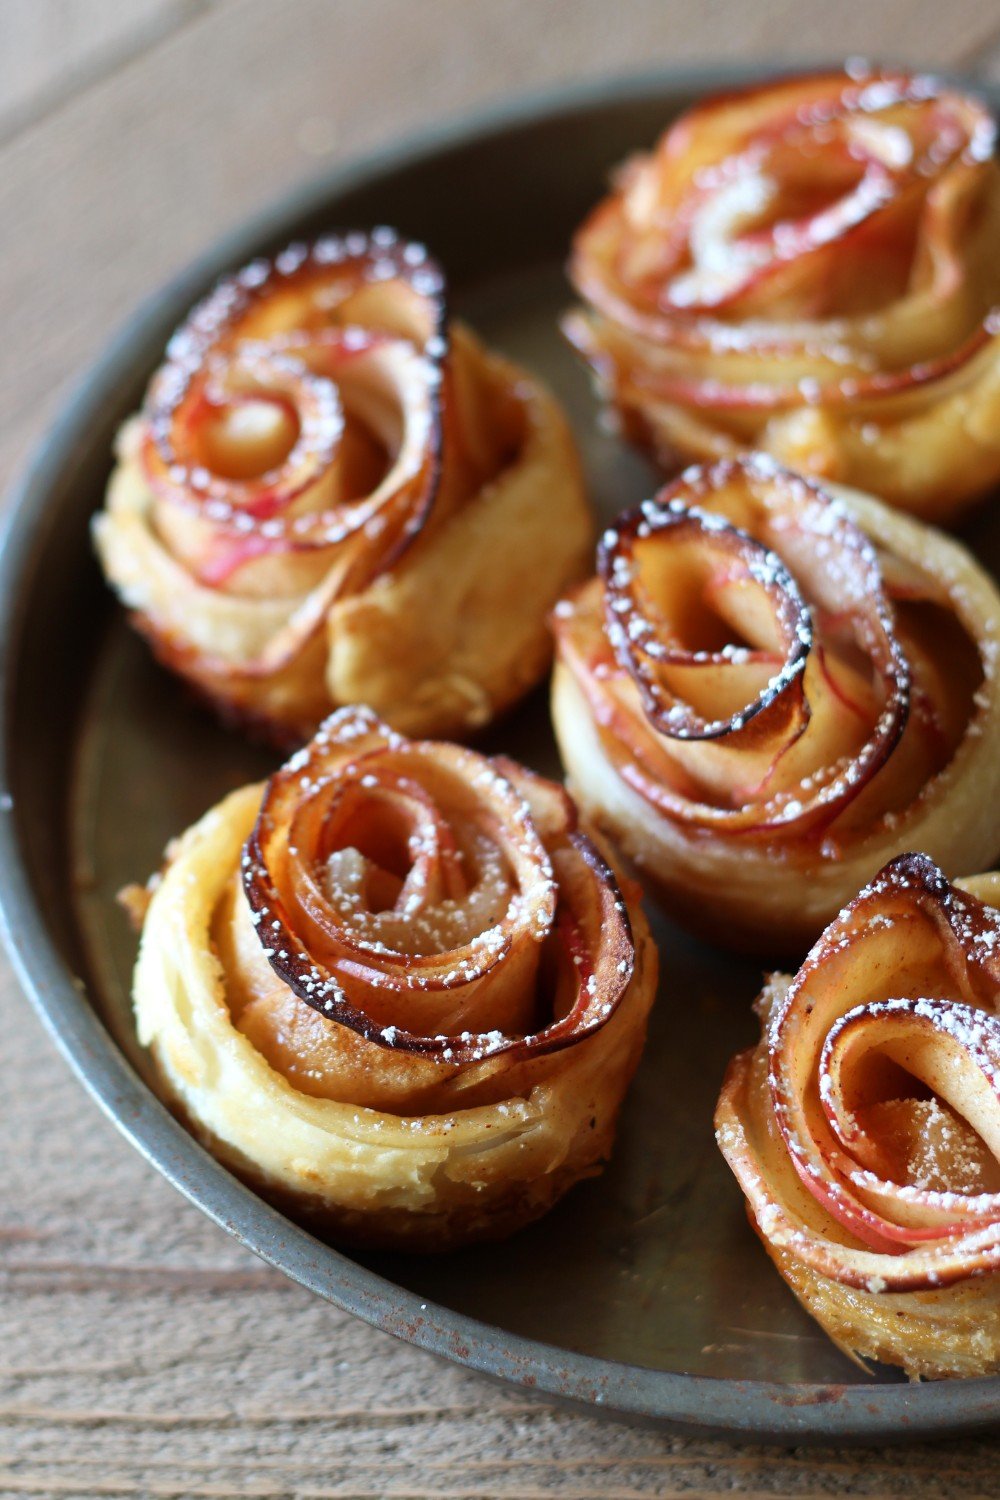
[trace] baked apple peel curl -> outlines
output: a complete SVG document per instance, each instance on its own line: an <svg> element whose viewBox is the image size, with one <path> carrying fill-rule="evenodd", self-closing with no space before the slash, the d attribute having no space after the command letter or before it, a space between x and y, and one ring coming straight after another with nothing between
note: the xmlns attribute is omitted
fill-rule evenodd
<svg viewBox="0 0 1000 1500"><path fill-rule="evenodd" d="M950 521L1000 479L1000 450L994 438L1000 409L1000 170L994 157L996 126L983 104L928 77L860 67L760 84L706 101L677 120L651 153L634 158L576 235L569 272L586 306L565 319L566 333L594 370L600 392L620 414L627 435L654 449L665 466L763 448L797 469L867 490L928 520Z"/></svg>
<svg viewBox="0 0 1000 1500"><path fill-rule="evenodd" d="M503 758L491 759L452 744L403 739L366 708L341 709L266 785L234 792L178 840L149 895L128 900L133 911L146 906L133 994L140 1037L152 1050L162 1089L219 1157L273 1197L318 1217L337 1237L363 1243L435 1250L505 1234L540 1215L575 1182L598 1171L611 1152L619 1108L640 1056L657 979L657 956L634 884L618 876L586 831L564 789Z"/></svg>
<svg viewBox="0 0 1000 1500"><path fill-rule="evenodd" d="M552 708L564 763L581 806L641 869L665 902L723 941L771 947L811 940L857 887L919 831L921 841L952 868L965 857L986 865L1000 846L1000 816L984 811L982 776L997 786L995 738L1000 732L996 663L1000 597L966 552L940 535L852 491L830 492L760 454L689 470L655 498L620 518L599 544L596 577L558 605L552 620L558 646Z"/></svg>
<svg viewBox="0 0 1000 1500"><path fill-rule="evenodd" d="M158 656L228 717L289 745L302 742L337 704L368 701L402 729L424 733L471 733L522 695L544 673L550 645L544 618L562 587L582 573L592 531L569 427L553 397L526 372L482 348L470 332L448 318L444 276L425 248L382 228L299 244L224 279L175 334L138 415L121 430L118 460L94 534L105 572ZM517 609L512 606L514 559L528 554L534 564L517 575Z"/></svg>
<svg viewBox="0 0 1000 1500"><path fill-rule="evenodd" d="M737 765L730 798L747 797L746 808L691 803L646 774L641 749L635 765L623 763L623 775L664 810L684 821L760 831L792 824L800 831L832 819L884 763L904 731L910 704L910 669L893 630L891 613L874 550L846 516L808 493L796 524L818 521L824 540L823 570L842 589L840 609L853 611L854 644L867 652L880 706L867 739L853 755L814 769L805 793L794 750L805 734L831 736L820 723L830 694L840 705L850 692L851 681L819 638L814 615L780 556L723 516L698 509L698 496L742 479L780 488L781 479L772 465L760 460L686 475L675 488L625 516L601 541L597 571L604 585L605 630L620 667L638 688L647 723L671 741L705 741L706 777L721 791L725 764ZM688 650L680 643L697 623L683 617L707 606L752 643ZM801 498L788 493L786 522ZM679 751L692 770L699 751ZM816 595L823 597L822 580L809 574ZM695 704L718 717L706 719Z"/></svg>
<svg viewBox="0 0 1000 1500"><path fill-rule="evenodd" d="M752 1221L783 1276L807 1307L845 1348L927 1375L985 1373L1000 1367L996 1314L1000 1268L1000 910L1000 877L991 874L952 884L926 855L906 854L893 860L827 929L794 978L773 974L758 1004L763 1033L760 1044L731 1063L715 1114L719 1145L746 1195Z"/></svg>
<svg viewBox="0 0 1000 1500"><path fill-rule="evenodd" d="M607 1022L632 979L634 953L628 913L614 877L589 840L577 830L575 810L564 790L503 758L488 759L455 745L412 742L394 734L364 709L329 719L312 742L268 782L259 817L242 858L243 889L273 969L298 997L326 1017L379 1045L465 1065L504 1053L536 1056L571 1045ZM509 902L496 904L494 923L461 945L414 953L398 945L417 925L432 931L442 905L452 915L478 896L469 825L500 854L510 889ZM490 989L533 989L526 972L538 965L540 944L553 943L548 977L559 996L556 1015L537 1031L510 1035L497 1028L456 1033L427 1030L460 1013L474 1016L484 996L491 1011ZM344 887L331 884L331 852L349 847L356 866ZM386 921L363 903L393 897ZM452 819L467 826L465 842L455 833Z"/></svg>
<svg viewBox="0 0 1000 1500"><path fill-rule="evenodd" d="M341 332L287 336L268 344L242 343L228 354L213 354L195 368L168 364L151 387L148 435L142 458L147 478L164 505L157 524L173 553L205 587L217 587L241 574L245 588L264 587L264 569L254 561L294 553L303 565L317 552L327 578L311 601L313 614L320 613L338 591L369 583L371 570L388 568L420 530L434 499L441 433L434 402L441 369L407 344L349 328ZM373 454L346 436L344 399L356 410L366 401L389 400L396 411L395 459L369 494L364 492ZM334 548L340 552L340 568L329 567ZM254 474L272 456L276 462Z"/></svg>

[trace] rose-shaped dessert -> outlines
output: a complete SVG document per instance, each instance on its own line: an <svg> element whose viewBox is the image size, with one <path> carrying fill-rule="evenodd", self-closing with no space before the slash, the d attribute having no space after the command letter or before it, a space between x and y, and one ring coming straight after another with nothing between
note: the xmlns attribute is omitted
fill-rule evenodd
<svg viewBox="0 0 1000 1500"><path fill-rule="evenodd" d="M773 974L758 1003L763 1029L762 1042L730 1065L715 1116L719 1145L745 1193L752 1222L786 1282L832 1337L848 1352L902 1365L911 1376L975 1375L1000 1371L1000 1013L1000 874L985 875L951 885L927 856L907 854L891 862L828 928L795 977Z"/></svg>
<svg viewBox="0 0 1000 1500"><path fill-rule="evenodd" d="M599 546L597 576L556 608L553 622L558 640L552 707L564 763L580 807L641 869L667 905L722 942L783 952L808 943L888 857L910 847L924 848L951 872L988 866L1000 848L1000 702L996 674L1000 595L965 550L944 535L870 498L844 490L835 496L759 454L688 471L654 500L621 517Z"/></svg>
<svg viewBox="0 0 1000 1500"><path fill-rule="evenodd" d="M266 785L233 793L181 838L147 905L133 992L140 1039L152 1048L164 1088L219 1157L269 1192L319 1214L338 1235L354 1241L434 1250L506 1233L543 1213L574 1182L597 1171L611 1149L618 1109L641 1052L658 963L634 886L618 879L580 826L566 792L521 767L446 743L407 741L365 709L342 709Z"/></svg>
<svg viewBox="0 0 1000 1500"><path fill-rule="evenodd" d="M545 616L562 587L582 573L592 533L577 459L564 417L552 397L522 370L484 350L468 331L447 321L442 274L423 248L383 229L294 246L221 282L173 338L141 411L121 432L118 463L94 531L104 570L161 660L186 678L228 718L255 725L280 742L300 742L338 704L366 700L403 731L462 734L480 727L536 683L549 661Z"/></svg>
<svg viewBox="0 0 1000 1500"><path fill-rule="evenodd" d="M709 100L679 119L651 154L634 158L576 236L570 274L588 309L569 315L566 331L589 362L630 437L651 446L669 468L680 458L717 459L750 448L769 451L794 468L861 488L925 519L944 522L1000 480L1000 170L993 156L995 124L979 102L925 78L860 69L775 82Z"/></svg>

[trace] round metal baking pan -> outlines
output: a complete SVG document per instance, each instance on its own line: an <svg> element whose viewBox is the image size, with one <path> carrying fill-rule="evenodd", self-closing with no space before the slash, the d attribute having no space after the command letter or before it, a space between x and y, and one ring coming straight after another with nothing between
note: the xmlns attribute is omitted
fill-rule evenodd
<svg viewBox="0 0 1000 1500"><path fill-rule="evenodd" d="M604 517L650 493L655 476L598 427L587 381L558 335L555 317L571 298L560 271L571 231L600 193L611 167L702 94L739 80L732 71L628 81L530 102L323 178L229 236L135 314L82 382L12 495L0 558L0 902L6 940L23 985L71 1067L126 1136L173 1184L250 1249L306 1286L380 1328L477 1370L585 1407L689 1430L787 1440L877 1440L981 1430L1000 1422L1000 1379L910 1385L890 1371L864 1371L848 1362L796 1306L745 1223L740 1195L712 1143L711 1111L726 1058L754 1036L750 1006L760 969L705 949L654 914L664 977L649 1044L608 1171L576 1189L546 1220L504 1244L431 1260L343 1255L255 1195L212 1159L158 1101L132 1027L127 988L136 943L112 898L117 887L156 868L163 845L225 791L272 768L275 759L216 726L132 639L102 583L88 541L89 518L101 502L115 428L138 401L170 331L217 274L290 239L337 227L385 222L428 242L449 272L455 309L494 342L538 370L564 399L579 436L596 505ZM551 773L556 765L542 693L494 732L492 743ZM997 571L1000 525L982 518L969 536Z"/></svg>

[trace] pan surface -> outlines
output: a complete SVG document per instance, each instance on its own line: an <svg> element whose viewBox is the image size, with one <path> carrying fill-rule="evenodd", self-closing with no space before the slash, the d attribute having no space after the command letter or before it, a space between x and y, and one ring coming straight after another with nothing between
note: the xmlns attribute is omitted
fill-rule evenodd
<svg viewBox="0 0 1000 1500"><path fill-rule="evenodd" d="M594 501L602 520L648 495L657 483L652 471L599 428L587 380L559 336L555 319L571 298L561 270L571 231L601 192L611 167L702 94L736 81L732 72L637 80L526 105L321 180L227 239L136 313L77 390L13 496L0 561L0 898L7 941L23 984L76 1073L137 1148L179 1189L257 1254L338 1305L418 1345L501 1378L587 1406L693 1430L803 1440L899 1438L984 1429L1000 1422L1000 1379L910 1385L890 1371L866 1372L848 1362L799 1308L747 1227L740 1193L712 1142L711 1115L726 1060L756 1034L750 1004L760 985L760 966L719 956L651 911L664 974L647 1050L625 1113L614 1159L602 1178L580 1185L547 1219L504 1244L437 1259L345 1256L275 1210L221 1168L159 1103L132 1022L128 991L136 944L113 893L157 867L164 844L226 791L273 769L276 758L216 726L132 637L102 583L88 542L88 520L101 501L115 428L138 401L170 331L217 274L291 239L333 228L386 222L427 243L449 271L453 308L489 340L545 377L567 406L581 445ZM494 731L486 745L558 774L543 692ZM1000 522L981 518L966 538L997 573Z"/></svg>

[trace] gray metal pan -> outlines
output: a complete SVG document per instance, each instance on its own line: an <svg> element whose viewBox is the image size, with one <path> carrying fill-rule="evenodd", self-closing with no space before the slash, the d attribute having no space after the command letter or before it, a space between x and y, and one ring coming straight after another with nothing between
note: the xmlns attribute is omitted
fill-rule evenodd
<svg viewBox="0 0 1000 1500"><path fill-rule="evenodd" d="M849 1364L799 1310L746 1226L740 1195L711 1141L712 1108L726 1059L754 1036L750 1005L761 978L756 966L718 956L655 916L664 980L648 1049L627 1109L615 1158L601 1179L581 1186L545 1221L505 1244L434 1260L346 1256L277 1211L217 1165L158 1101L132 1027L128 991L135 941L112 898L118 886L155 868L164 844L226 790L273 767L273 758L217 727L132 639L100 580L88 540L88 519L101 500L115 428L137 403L171 329L216 275L257 253L329 228L385 222L428 242L450 273L454 307L493 341L537 369L559 391L577 427L597 508L606 517L652 491L652 472L598 429L587 382L557 333L555 318L570 296L560 272L570 234L621 157L656 137L669 118L702 94L738 81L733 72L633 80L530 103L323 178L226 239L131 317L74 394L12 496L0 559L0 900L6 940L22 982L71 1067L128 1138L172 1183L248 1247L301 1283L384 1330L491 1375L593 1409L691 1430L789 1440L869 1440L981 1430L1000 1422L1000 1379L911 1386L887 1371L872 1375ZM492 742L547 772L557 768L542 695L496 729ZM1000 527L980 519L971 540L986 559L1000 558Z"/></svg>

